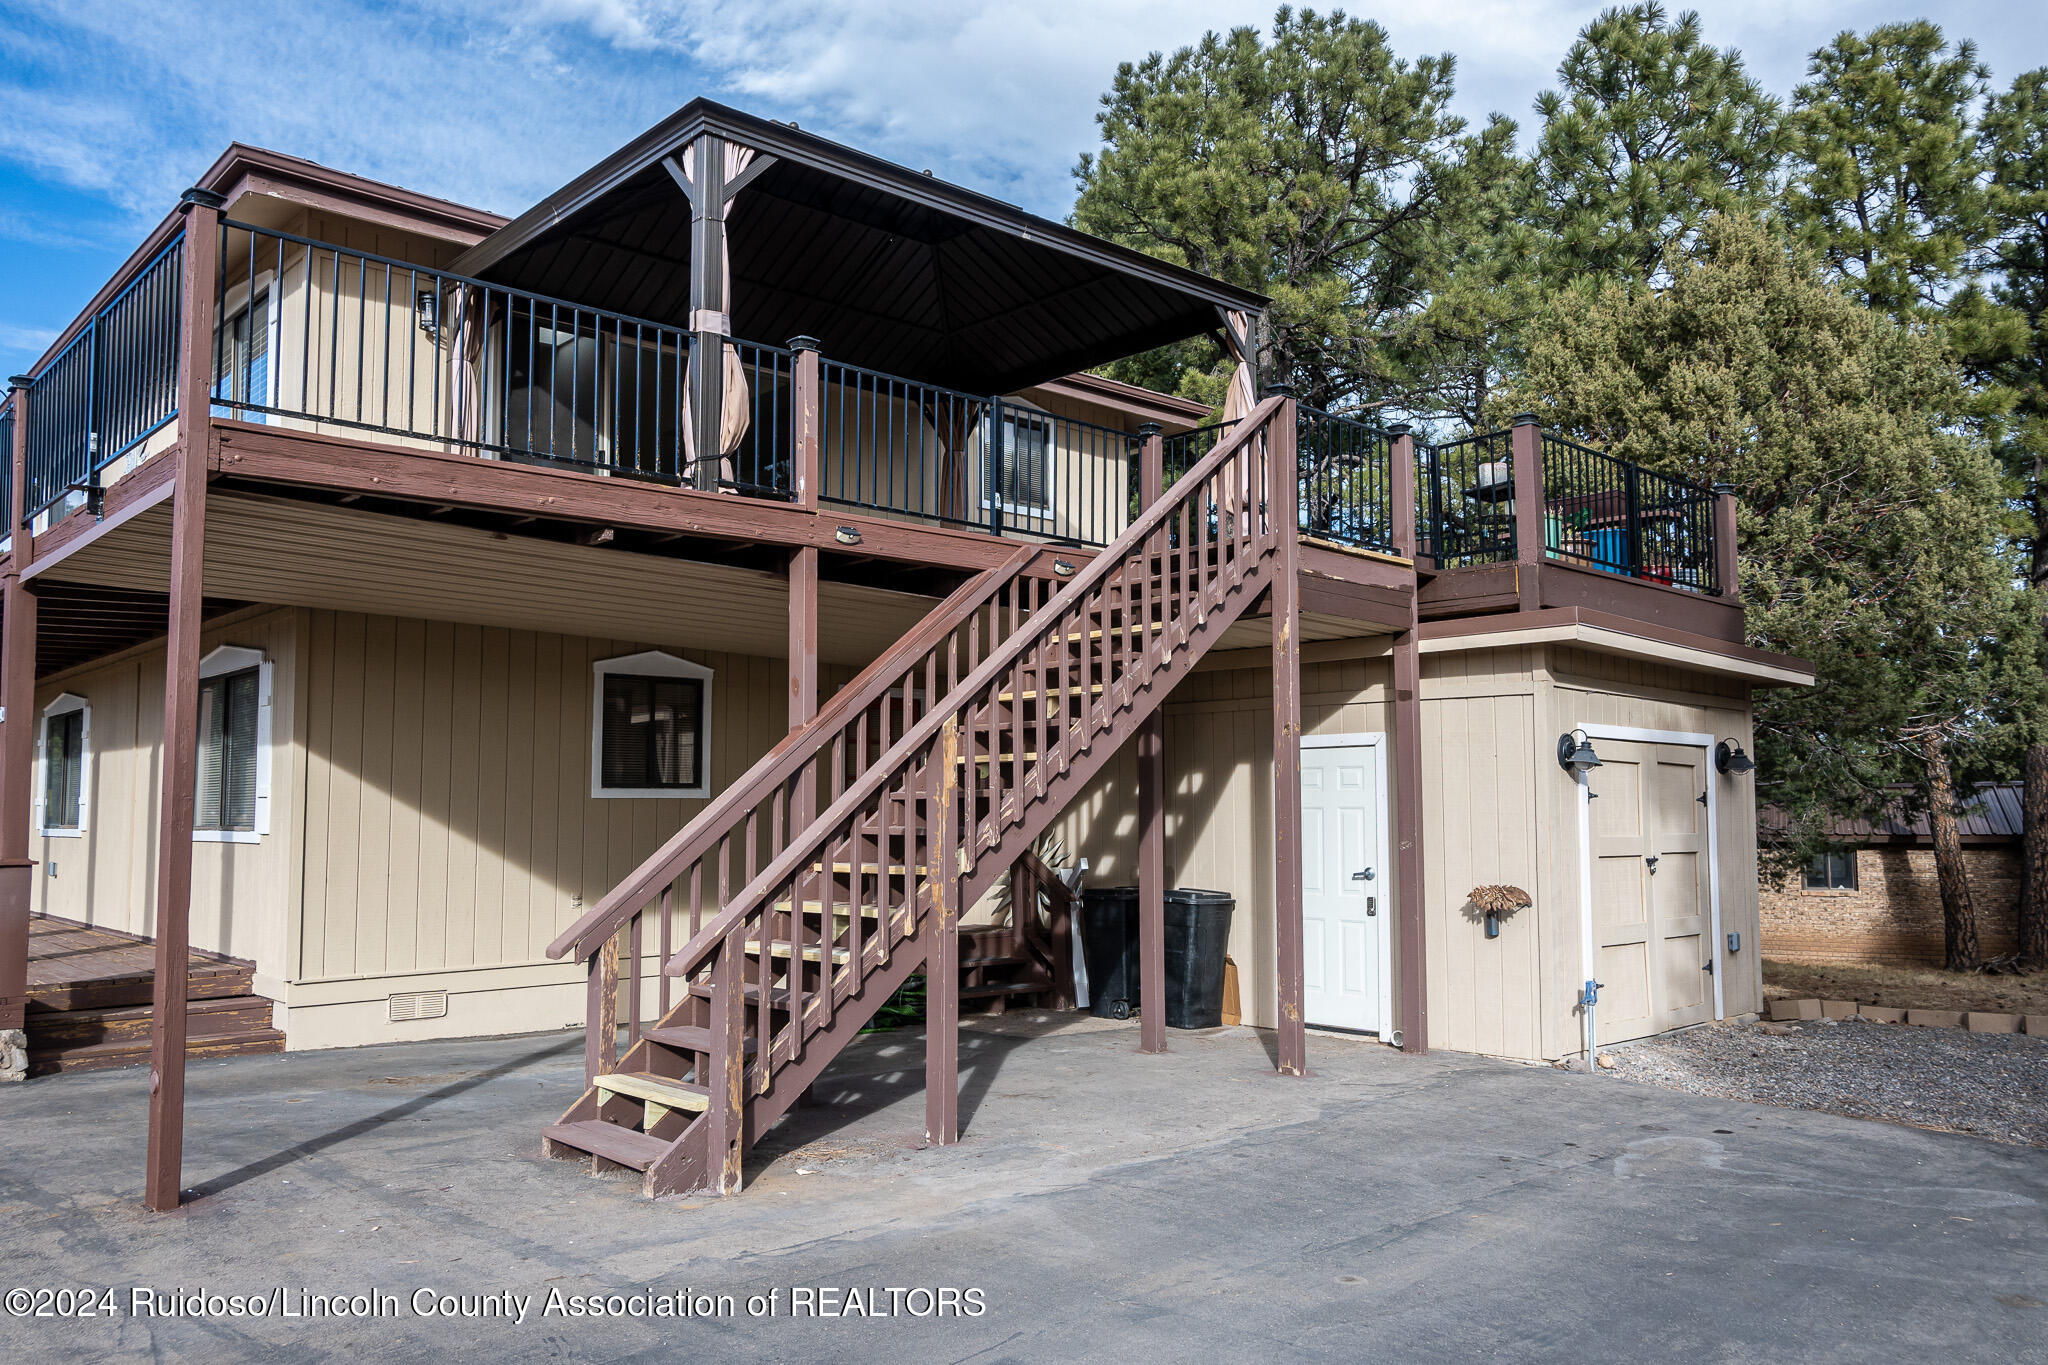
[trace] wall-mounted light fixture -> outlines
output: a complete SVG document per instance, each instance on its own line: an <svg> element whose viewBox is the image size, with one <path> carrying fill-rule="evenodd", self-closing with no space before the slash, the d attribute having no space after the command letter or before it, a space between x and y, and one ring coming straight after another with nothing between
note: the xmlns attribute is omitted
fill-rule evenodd
<svg viewBox="0 0 2048 1365"><path fill-rule="evenodd" d="M415 306L417 324L421 332L438 340L440 305L440 295L438 289L416 289Z"/></svg>
<svg viewBox="0 0 2048 1365"><path fill-rule="evenodd" d="M862 539L861 533L852 527L840 526L835 529L835 539L840 543L846 545L856 545L861 543Z"/></svg>
<svg viewBox="0 0 2048 1365"><path fill-rule="evenodd" d="M1755 769L1755 763L1744 751L1738 742L1732 738L1721 741L1715 751L1715 766L1718 772L1724 775L1739 775L1749 773Z"/></svg>
<svg viewBox="0 0 2048 1365"><path fill-rule="evenodd" d="M1559 736L1557 748L1558 760L1562 769L1578 777L1603 764L1583 730L1575 729Z"/></svg>
<svg viewBox="0 0 2048 1365"><path fill-rule="evenodd" d="M1075 572L1075 565L1069 561L1057 558L1053 561L1052 568L1055 575L1062 577L1071 577Z"/></svg>

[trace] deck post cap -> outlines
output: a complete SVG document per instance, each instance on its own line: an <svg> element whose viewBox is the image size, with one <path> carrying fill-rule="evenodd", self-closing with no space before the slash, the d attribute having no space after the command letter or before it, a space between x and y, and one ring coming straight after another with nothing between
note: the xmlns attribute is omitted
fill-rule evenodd
<svg viewBox="0 0 2048 1365"><path fill-rule="evenodd" d="M799 335L789 339L786 344L788 349L793 352L822 352L822 344L817 338L807 335Z"/></svg>
<svg viewBox="0 0 2048 1365"><path fill-rule="evenodd" d="M1137 434L1142 437L1149 438L1160 434L1163 429L1160 423L1154 422L1146 422L1137 427Z"/></svg>
<svg viewBox="0 0 2048 1365"><path fill-rule="evenodd" d="M28 375L16 375L8 377L7 386L12 389L26 389L32 384L32 377Z"/></svg>
<svg viewBox="0 0 2048 1365"><path fill-rule="evenodd" d="M1532 412L1517 413L1512 422L1512 426L1537 425L1539 420L1537 415Z"/></svg>
<svg viewBox="0 0 2048 1365"><path fill-rule="evenodd" d="M195 186L187 189L180 196L179 203L181 207L197 206L218 209L224 207L226 203L225 196L215 191L201 187Z"/></svg>
<svg viewBox="0 0 2048 1365"><path fill-rule="evenodd" d="M1409 435L1413 432L1409 423L1394 423L1385 428L1386 432L1391 436L1397 437Z"/></svg>

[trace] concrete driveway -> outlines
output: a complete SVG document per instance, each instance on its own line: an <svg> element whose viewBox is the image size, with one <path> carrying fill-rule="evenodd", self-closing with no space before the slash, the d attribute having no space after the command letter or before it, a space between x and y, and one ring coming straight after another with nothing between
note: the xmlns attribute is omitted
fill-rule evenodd
<svg viewBox="0 0 2048 1365"><path fill-rule="evenodd" d="M0 1093L0 1249L7 1288L90 1291L92 1317L0 1317L6 1359L253 1358L288 1350L295 1360L449 1359L1332 1360L2048 1360L2048 1152L1896 1126L1772 1108L1446 1054L1407 1059L1368 1041L1312 1037L1309 1080L1271 1076L1267 1038L1245 1029L1172 1037L1167 1057L1136 1055L1136 1024L1015 1016L971 1022L963 1044L965 1140L945 1152L910 1148L922 1124L922 1041L916 1031L870 1037L840 1061L812 1107L760 1152L739 1199L648 1203L630 1186L539 1158L537 1133L580 1089L580 1038L558 1035L233 1059L192 1068L185 1172L198 1197L180 1214L155 1217L139 1209L147 1077L141 1070L50 1078ZM681 1292L733 1300L731 1316L644 1317ZM576 1295L653 1295L621 1317L564 1317ZM262 1313L218 1299L187 1314L176 1290L260 1300ZM375 1296L316 1319L320 1295ZM845 1316L849 1288L871 1315Z"/></svg>

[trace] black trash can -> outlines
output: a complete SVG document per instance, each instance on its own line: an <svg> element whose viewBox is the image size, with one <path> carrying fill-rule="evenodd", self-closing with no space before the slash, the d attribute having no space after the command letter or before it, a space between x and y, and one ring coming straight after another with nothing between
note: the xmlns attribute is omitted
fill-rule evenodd
<svg viewBox="0 0 2048 1365"><path fill-rule="evenodd" d="M1165 1022L1168 1027L1184 1029L1211 1028L1221 1026L1226 960L1235 898L1224 892L1194 889L1177 889L1166 892L1164 918L1164 949L1166 985ZM1092 984L1093 960L1089 964Z"/></svg>
<svg viewBox="0 0 2048 1365"><path fill-rule="evenodd" d="M1088 980L1091 1015L1126 1020L1139 1006L1138 916L1138 892L1136 887L1085 887L1080 914L1081 947Z"/></svg>

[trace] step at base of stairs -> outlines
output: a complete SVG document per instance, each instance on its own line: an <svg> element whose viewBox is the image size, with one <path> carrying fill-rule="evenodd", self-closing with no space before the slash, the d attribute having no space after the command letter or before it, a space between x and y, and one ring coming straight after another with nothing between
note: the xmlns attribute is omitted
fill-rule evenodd
<svg viewBox="0 0 2048 1365"><path fill-rule="evenodd" d="M45 1052L30 1048L29 1076L86 1071L149 1064L152 1044L146 1038L139 1041L120 1041L63 1048ZM185 1054L188 1061L236 1056L281 1053L285 1050L285 1033L268 1027L257 1032L216 1037L188 1037Z"/></svg>
<svg viewBox="0 0 2048 1365"><path fill-rule="evenodd" d="M643 1172L669 1150L670 1143L618 1125L597 1120L582 1121L552 1125L543 1130L543 1137L552 1142Z"/></svg>
<svg viewBox="0 0 2048 1365"><path fill-rule="evenodd" d="M669 1025L644 1027L640 1036L676 1050L709 1055L714 1049L713 1036L709 1028L692 1025ZM744 1051L750 1055L755 1051L755 1040L751 1037L744 1039Z"/></svg>

